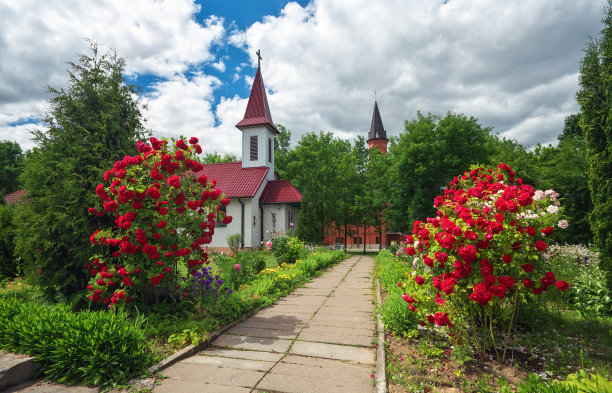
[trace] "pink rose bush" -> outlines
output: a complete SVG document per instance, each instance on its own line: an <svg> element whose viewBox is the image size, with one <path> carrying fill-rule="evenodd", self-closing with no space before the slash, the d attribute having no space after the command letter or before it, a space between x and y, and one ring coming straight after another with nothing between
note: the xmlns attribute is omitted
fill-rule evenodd
<svg viewBox="0 0 612 393"><path fill-rule="evenodd" d="M546 270L542 255L548 247L547 237L552 234L561 212L555 191L537 191L522 181L507 164L501 164L495 170L478 167L453 180L443 194L435 198L436 217L414 223L412 234L406 238L407 246L401 250L399 260L409 267L414 266L413 274L397 285L406 292L402 296L422 326L443 327L460 344L465 340L476 341L477 349L482 350L495 346L494 331L500 329L504 323L510 326L515 319L518 305L546 292L568 290L568 283L558 280L554 273Z"/></svg>
<svg viewBox="0 0 612 393"><path fill-rule="evenodd" d="M85 266L91 277L88 298L93 302L103 302L109 308L131 302L135 287L141 289L145 286L164 285L175 288L179 263L194 275L201 265L207 263L208 256L204 246L211 242L217 221L231 223L231 217L224 214L220 207L230 203L229 198L222 198L221 191L215 187L215 180L209 181L205 175L196 177L196 173L204 169L196 156L203 151L196 138L191 138L188 143L181 139L172 144L164 139L149 138L150 144L139 141L137 147L140 154L132 157L126 156L104 174L104 183L98 185L95 191L100 199L101 208L90 207L89 213L98 217L109 216L114 223L111 227L94 232L90 237L91 244L104 248L100 253L95 254Z"/></svg>

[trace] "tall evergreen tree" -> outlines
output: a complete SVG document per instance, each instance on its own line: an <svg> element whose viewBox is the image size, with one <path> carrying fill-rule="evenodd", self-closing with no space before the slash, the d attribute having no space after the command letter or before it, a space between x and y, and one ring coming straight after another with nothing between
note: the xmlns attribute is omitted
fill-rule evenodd
<svg viewBox="0 0 612 393"><path fill-rule="evenodd" d="M580 124L585 136L586 150L589 164L588 181L591 198L594 207L590 217L590 222L596 244L600 252L600 258L603 269L607 272L608 287L612 290L612 115L612 0L608 2L602 22L604 26L599 40L593 40L587 44L584 57L580 67L580 89L577 95L577 100L581 108L581 115Z"/></svg>
<svg viewBox="0 0 612 393"><path fill-rule="evenodd" d="M21 167L24 156L19 144L15 142L6 140L7 141L0 141L0 203L2 203L3 196L18 190L18 176L21 170Z"/></svg>
<svg viewBox="0 0 612 393"><path fill-rule="evenodd" d="M136 141L145 135L142 107L137 98L137 92L134 87L126 85L122 73L126 62L113 51L101 55L97 44L91 42L91 54L80 55L78 63L69 63L67 89L47 88L52 95L49 112L41 119L48 129L33 131L33 138L37 146L26 160L21 180L28 193L28 202L17 207L16 252L23 258L25 274L51 296L60 295L69 296L83 289L87 279L84 267L91 254L89 239L90 234L105 223L94 217L88 215L88 207L92 205L96 197L94 190L102 178L103 172L127 154L135 154Z"/></svg>

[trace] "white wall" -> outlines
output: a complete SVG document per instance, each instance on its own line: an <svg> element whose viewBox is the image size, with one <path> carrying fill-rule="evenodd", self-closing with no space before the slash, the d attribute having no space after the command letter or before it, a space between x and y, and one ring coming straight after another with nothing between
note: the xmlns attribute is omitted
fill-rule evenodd
<svg viewBox="0 0 612 393"><path fill-rule="evenodd" d="M294 224L293 228L294 234L297 229L297 216L298 208L284 204L263 204L264 218L264 231L269 231L270 233L277 232L290 233L291 231L289 216L290 210ZM275 222L273 222L273 213L275 216Z"/></svg>
<svg viewBox="0 0 612 393"><path fill-rule="evenodd" d="M215 247L228 247L226 237L236 233L240 233L240 222L241 208L240 204L237 199L233 198L227 208L227 215L232 216L232 222L226 226L215 226L215 232L212 238L212 242L208 246ZM202 218L206 219L205 217Z"/></svg>
<svg viewBox="0 0 612 393"><path fill-rule="evenodd" d="M245 168L266 166L270 168L265 179L270 180L274 180L274 133L266 126L258 126L256 127L250 127L242 129L242 167ZM253 161L250 160L250 137L255 135L258 139L258 159ZM270 161L268 159L268 140L271 140Z"/></svg>

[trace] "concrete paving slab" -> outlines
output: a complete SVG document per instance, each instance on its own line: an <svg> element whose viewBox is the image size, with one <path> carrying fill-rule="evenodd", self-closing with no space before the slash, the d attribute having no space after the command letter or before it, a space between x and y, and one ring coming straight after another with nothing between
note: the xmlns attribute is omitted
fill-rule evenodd
<svg viewBox="0 0 612 393"><path fill-rule="evenodd" d="M353 315L338 315L326 313L317 313L311 321L340 321L345 322L349 327L351 323L367 323L373 321L372 317L365 314Z"/></svg>
<svg viewBox="0 0 612 393"><path fill-rule="evenodd" d="M353 309L364 309L373 310L374 306L371 301L347 301L342 298L330 298L325 302L325 306L332 307L341 307Z"/></svg>
<svg viewBox="0 0 612 393"><path fill-rule="evenodd" d="M19 384L31 378L41 368L41 364L36 362L35 359L27 355L19 354L8 352L0 351L0 390L11 385Z"/></svg>
<svg viewBox="0 0 612 393"><path fill-rule="evenodd" d="M370 347L373 339L371 336L353 335L335 332L321 332L317 333L309 332L303 332L298 336L298 340L304 341L326 343L346 345L353 345L365 347Z"/></svg>
<svg viewBox="0 0 612 393"><path fill-rule="evenodd" d="M281 305L289 304L304 305L321 305L326 301L327 297L322 295L320 296L298 295L290 295L278 301L276 304Z"/></svg>
<svg viewBox="0 0 612 393"><path fill-rule="evenodd" d="M375 332L374 325L369 326L360 328L345 326L339 327L331 326L327 326L307 325L302 329L301 333L311 332L315 334L319 333L334 334L345 334L357 336L363 336L373 338Z"/></svg>
<svg viewBox="0 0 612 393"><path fill-rule="evenodd" d="M198 385L214 384L238 387L253 387L263 376L265 372L240 369L226 368L220 368L214 365L198 364L179 362L163 370L162 374L167 377L162 382L160 386L154 388L153 392L157 393L166 391L174 393L187 391Z"/></svg>
<svg viewBox="0 0 612 393"><path fill-rule="evenodd" d="M318 310L317 315L340 315L338 316L353 315L364 316L368 317L372 315L374 311L372 305L366 308L349 308L342 306L330 306L324 305Z"/></svg>
<svg viewBox="0 0 612 393"><path fill-rule="evenodd" d="M315 295L328 296L330 292L330 291L326 289L312 288L298 288L292 293L295 294L300 295L304 294L309 295Z"/></svg>
<svg viewBox="0 0 612 393"><path fill-rule="evenodd" d="M235 326L254 328L281 330L298 333L303 326L305 326L306 322L296 322L292 324L280 324L259 319L254 319L252 318L248 320L241 323Z"/></svg>
<svg viewBox="0 0 612 393"><path fill-rule="evenodd" d="M307 323L311 319L313 314L294 313L282 312L277 312L273 310L262 310L250 319L261 321L266 320L271 323L287 324L289 320L292 320L294 325L300 323Z"/></svg>
<svg viewBox="0 0 612 393"><path fill-rule="evenodd" d="M152 393L229 393L249 393L252 391L251 387L244 387L224 385L209 383L204 383L197 381L187 381L167 380L163 380L159 386L154 387Z"/></svg>
<svg viewBox="0 0 612 393"><path fill-rule="evenodd" d="M332 344L310 342L304 341L296 341L291 349L290 354L308 356L331 359L351 361L353 362L371 365L375 365L375 354L373 350L369 348L356 347Z"/></svg>
<svg viewBox="0 0 612 393"><path fill-rule="evenodd" d="M220 347L224 347L273 352L282 353L286 352L292 342L292 340L243 336L239 336L224 334L218 338L213 342L213 346Z"/></svg>
<svg viewBox="0 0 612 393"><path fill-rule="evenodd" d="M299 304L275 304L265 309L265 311L270 312L274 312L280 314L292 314L296 313L305 314L313 314L320 308L320 304L309 305Z"/></svg>
<svg viewBox="0 0 612 393"><path fill-rule="evenodd" d="M339 327L362 328L371 329L376 325L374 320L366 322L348 322L341 320L313 320L308 323L308 326L324 326Z"/></svg>
<svg viewBox="0 0 612 393"><path fill-rule="evenodd" d="M47 382L41 379L29 381L18 385L11 386L2 391L2 393L98 393L100 389L81 386L69 386Z"/></svg>
<svg viewBox="0 0 612 393"><path fill-rule="evenodd" d="M258 392L272 392L295 393L327 393L331 392L338 393L367 393L374 392L374 388L370 382L365 383L360 380L350 380L342 377L336 378L324 378L313 376L307 376L299 375L289 376L281 374L267 374L257 386Z"/></svg>
<svg viewBox="0 0 612 393"><path fill-rule="evenodd" d="M201 364L215 366L221 368L229 368L247 370L267 372L277 363L273 361L249 360L232 358L228 358L217 356L207 356L199 354L201 355L195 355L181 361L182 363L191 364Z"/></svg>
<svg viewBox="0 0 612 393"><path fill-rule="evenodd" d="M287 314L283 315L262 310L252 317L244 322L253 322L273 324L280 325L289 325L293 326L302 325L306 323L310 320L311 316L302 314Z"/></svg>
<svg viewBox="0 0 612 393"><path fill-rule="evenodd" d="M319 376L323 378L348 377L350 379L360 379L364 382L369 382L371 373L371 367L367 365L361 365L343 361L294 355L289 355L274 367L271 373L282 374L291 376L296 375L310 375L315 373Z"/></svg>
<svg viewBox="0 0 612 393"><path fill-rule="evenodd" d="M280 360L284 355L283 353L277 353L257 351L241 350L210 347L205 350L200 352L200 355L209 356L216 356L228 358L243 359L276 362Z"/></svg>
<svg viewBox="0 0 612 393"><path fill-rule="evenodd" d="M298 333L298 328L294 331L260 328L262 327L255 328L238 325L239 326L234 327L227 331L227 334L242 336L262 337L269 338L292 339L296 337Z"/></svg>

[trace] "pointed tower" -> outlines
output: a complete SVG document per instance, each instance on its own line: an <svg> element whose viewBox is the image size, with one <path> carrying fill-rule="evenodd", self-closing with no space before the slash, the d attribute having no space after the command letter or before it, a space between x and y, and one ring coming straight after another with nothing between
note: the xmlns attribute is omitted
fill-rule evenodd
<svg viewBox="0 0 612 393"><path fill-rule="evenodd" d="M375 101L374 110L367 142L370 149L376 147L383 153L387 153L387 149L388 141L383 125L376 100Z"/></svg>
<svg viewBox="0 0 612 393"><path fill-rule="evenodd" d="M273 123L261 74L260 61L260 51L258 51L258 67L252 87L244 117L236 126L242 133L242 167L244 168L268 166L270 169L265 177L269 180L274 180L274 138L279 132Z"/></svg>

